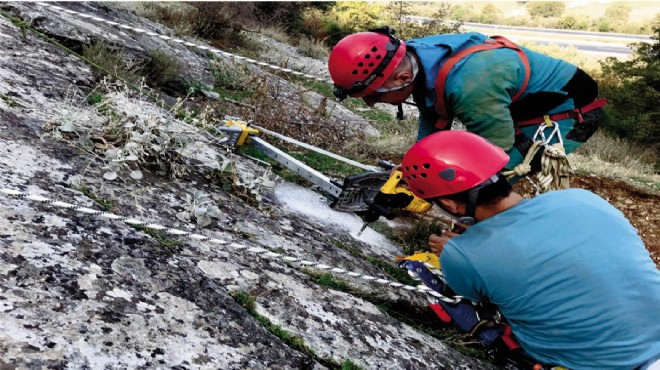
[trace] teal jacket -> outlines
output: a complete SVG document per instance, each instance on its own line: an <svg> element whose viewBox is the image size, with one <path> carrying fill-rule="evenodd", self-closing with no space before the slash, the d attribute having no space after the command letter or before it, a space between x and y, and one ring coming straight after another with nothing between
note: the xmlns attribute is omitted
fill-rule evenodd
<svg viewBox="0 0 660 370"><path fill-rule="evenodd" d="M441 266L448 285L458 294L474 301L487 301L497 306L525 351L537 361L582 370L632 369L660 355L660 321L657 316L660 305L660 274L635 229L620 211L595 194L582 189L570 189L549 192L521 202L505 211L477 223L462 234L449 240L441 253Z"/></svg>
<svg viewBox="0 0 660 370"><path fill-rule="evenodd" d="M514 119L524 119L540 117L544 115L562 112L575 108L575 103L564 88L579 69L573 64L523 48L529 60L531 75L524 93L518 101L515 113L511 98L519 91L525 79L525 68L517 52L511 49L502 48L474 53L458 62L449 73L445 87L445 100L448 113L456 118L469 130L485 138L504 149L511 158L507 168L511 168L521 162L524 156L514 147ZM406 41L407 49L419 56L421 74L418 78L424 78L423 87L416 88L413 97L420 110L418 140L438 130L435 126L437 119L434 107L436 100L434 85L438 71L452 53L477 44L482 44L488 37L479 33L437 35ZM571 152L583 143L566 140L565 135L575 126L575 120L567 119L559 122L566 151ZM529 126L522 130L529 138L533 136L537 126Z"/></svg>

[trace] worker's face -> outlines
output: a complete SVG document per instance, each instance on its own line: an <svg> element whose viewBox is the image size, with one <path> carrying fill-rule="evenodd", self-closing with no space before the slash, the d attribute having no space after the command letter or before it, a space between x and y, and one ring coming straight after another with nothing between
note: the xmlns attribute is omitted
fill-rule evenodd
<svg viewBox="0 0 660 370"><path fill-rule="evenodd" d="M398 88L399 86L404 88L385 92L375 92L367 96L363 97L363 101L370 107L373 107L377 103L386 103L390 104L397 105L406 101L412 92L414 86L410 85L404 87L404 84L399 84ZM391 84L395 86L385 86L385 88L394 88L398 87L394 84Z"/></svg>
<svg viewBox="0 0 660 370"><path fill-rule="evenodd" d="M466 206L465 204L452 199L440 197L433 199L433 203L440 207L443 211L452 216L456 217L460 217L465 216L466 212Z"/></svg>

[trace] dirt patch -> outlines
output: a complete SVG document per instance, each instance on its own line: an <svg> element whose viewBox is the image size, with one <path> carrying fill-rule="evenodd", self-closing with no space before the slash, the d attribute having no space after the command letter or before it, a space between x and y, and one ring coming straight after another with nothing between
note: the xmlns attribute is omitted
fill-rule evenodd
<svg viewBox="0 0 660 370"><path fill-rule="evenodd" d="M585 189L593 192L604 198L624 214L637 229L639 234L657 267L660 268L660 194L635 187L625 181L581 175L576 175L571 180L571 187ZM527 195L532 189L522 180L516 190Z"/></svg>

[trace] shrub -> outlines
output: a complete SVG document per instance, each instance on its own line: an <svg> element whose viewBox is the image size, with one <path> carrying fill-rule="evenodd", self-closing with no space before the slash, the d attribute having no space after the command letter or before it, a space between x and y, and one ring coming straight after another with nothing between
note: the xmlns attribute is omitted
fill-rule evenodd
<svg viewBox="0 0 660 370"><path fill-rule="evenodd" d="M153 87L162 87L178 79L182 71L181 63L173 56L161 50L152 50L148 53L149 57L149 61L139 70L139 74L145 77L147 84Z"/></svg>
<svg viewBox="0 0 660 370"><path fill-rule="evenodd" d="M660 92L660 18L656 18L654 26L653 42L633 44L635 51L634 57L629 60L620 61L614 58L608 58L602 63L603 75L600 82L601 93L610 100L608 110L612 118L606 123L605 128L621 137L627 137L660 150Z"/></svg>
<svg viewBox="0 0 660 370"><path fill-rule="evenodd" d="M457 4L452 6L450 13L451 18L458 21L463 21L463 22L472 20L474 16L473 13L473 9L472 5L468 4Z"/></svg>
<svg viewBox="0 0 660 370"><path fill-rule="evenodd" d="M116 48L101 41L98 42L93 42L89 45L83 45L82 50L82 55L87 59L104 70L115 75L120 78L130 83L135 83L140 79L136 72L137 64L123 52L121 48Z"/></svg>
<svg viewBox="0 0 660 370"><path fill-rule="evenodd" d="M487 3L483 6L481 14L479 17L478 22L482 23L493 24L498 24L501 19L502 15L502 11L493 4L491 3Z"/></svg>
<svg viewBox="0 0 660 370"><path fill-rule="evenodd" d="M298 42L297 48L300 53L306 56L317 59L322 60L328 57L329 53L326 47L322 41L316 41L310 38L306 37L301 37Z"/></svg>
<svg viewBox="0 0 660 370"><path fill-rule="evenodd" d="M627 22L629 18L631 11L630 6L623 4L614 4L607 7L604 17L608 19L613 20L620 22Z"/></svg>
<svg viewBox="0 0 660 370"><path fill-rule="evenodd" d="M564 2L554 1L543 1L539 2L529 2L525 4L527 10L532 17L540 17L544 18L559 17L563 14L566 5Z"/></svg>
<svg viewBox="0 0 660 370"><path fill-rule="evenodd" d="M562 29L579 29L578 26L578 20L573 16L565 16L558 20L558 21L556 25L557 28Z"/></svg>

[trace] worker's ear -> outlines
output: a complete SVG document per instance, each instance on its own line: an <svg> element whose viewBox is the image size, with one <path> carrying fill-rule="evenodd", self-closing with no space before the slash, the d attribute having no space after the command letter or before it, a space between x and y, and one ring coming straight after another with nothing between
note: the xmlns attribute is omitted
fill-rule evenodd
<svg viewBox="0 0 660 370"><path fill-rule="evenodd" d="M440 197L442 198L437 198L436 201L444 210L449 212L453 214L459 214L460 210L464 208L463 204L452 199L446 198L444 198Z"/></svg>

